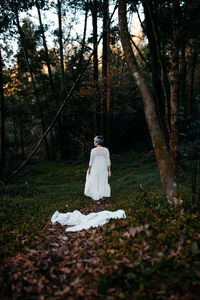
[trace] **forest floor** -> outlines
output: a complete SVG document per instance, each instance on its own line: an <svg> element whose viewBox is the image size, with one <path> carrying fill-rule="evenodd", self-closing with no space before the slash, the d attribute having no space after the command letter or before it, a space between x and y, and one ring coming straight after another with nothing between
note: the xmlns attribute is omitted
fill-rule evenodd
<svg viewBox="0 0 200 300"><path fill-rule="evenodd" d="M0 239L0 250L1 260L0 271L1 299L28 299L48 300L65 299L153 299L189 300L199 299L200 289L200 222L199 205L191 196L189 190L189 177L182 172L180 188L183 204L178 207L170 207L166 201L160 184L158 171L153 153L131 153L117 154L112 157L112 176L110 180L112 196L109 200L103 201L100 205L83 195L87 163L82 161L32 162L23 172L17 180L2 192L1 201L0 223L1 228ZM126 213L127 219L112 220L105 225L77 232L65 232L66 227L59 224L53 225L50 220L55 211L66 212L78 209L83 213L95 212L107 209L111 210L124 209Z"/></svg>

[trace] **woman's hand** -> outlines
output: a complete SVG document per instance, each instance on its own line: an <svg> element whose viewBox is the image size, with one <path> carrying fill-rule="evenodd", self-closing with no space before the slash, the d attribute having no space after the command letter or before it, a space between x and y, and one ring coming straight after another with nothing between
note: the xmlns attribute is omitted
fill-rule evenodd
<svg viewBox="0 0 200 300"><path fill-rule="evenodd" d="M108 173L108 177L111 177L111 171L109 169Z"/></svg>
<svg viewBox="0 0 200 300"><path fill-rule="evenodd" d="M89 167L88 169L88 173L90 176L91 168L92 167Z"/></svg>

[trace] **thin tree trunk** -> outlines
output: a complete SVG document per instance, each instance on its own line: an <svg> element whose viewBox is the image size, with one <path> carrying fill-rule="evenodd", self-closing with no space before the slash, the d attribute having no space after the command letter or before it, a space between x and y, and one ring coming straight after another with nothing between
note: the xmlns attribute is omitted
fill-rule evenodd
<svg viewBox="0 0 200 300"><path fill-rule="evenodd" d="M86 36L87 27L88 13L88 0L86 0L85 5L85 16L84 25L83 36L81 48L79 58L79 69L81 72L81 70L83 66L83 57L85 48Z"/></svg>
<svg viewBox="0 0 200 300"><path fill-rule="evenodd" d="M97 43L98 36L97 25L97 0L94 0L92 4L90 0L90 3L92 16L93 34L93 49L94 53L93 60L93 77L95 85L95 91L94 102L95 100L94 107L94 135L97 135L99 130L98 121L98 95L99 97L98 88L98 80L99 76L98 71L98 47L96 47Z"/></svg>
<svg viewBox="0 0 200 300"><path fill-rule="evenodd" d="M60 55L60 61L61 77L62 89L64 92L65 88L65 81L64 68L64 64L63 47L63 39L62 22L61 5L61 1L59 0L57 0L58 15L59 31L59 39Z"/></svg>
<svg viewBox="0 0 200 300"><path fill-rule="evenodd" d="M52 73L51 69L49 56L48 49L45 36L44 29L43 25L40 11L40 7L38 1L36 0L35 2L36 4L38 15L40 25L40 29L42 37L43 45L45 52L45 56L46 64L48 69L49 81L51 89L52 92L55 98L56 103L57 102L55 92L53 80Z"/></svg>
<svg viewBox="0 0 200 300"><path fill-rule="evenodd" d="M26 48L24 44L23 33L22 29L20 25L18 14L16 13L17 26L21 40L21 45L23 50L26 63L28 71L30 75L32 85L34 92L35 97L38 107L40 115L42 128L43 134L45 131L45 127L44 116L42 108L40 104L39 97L32 71L31 66L29 62L28 53ZM51 160L49 148L48 142L46 136L45 138L45 144L46 152L48 160Z"/></svg>
<svg viewBox="0 0 200 300"><path fill-rule="evenodd" d="M108 52L108 35L106 26L108 22L109 15L108 12L109 4L109 0L104 0L103 3L103 48L102 65L102 69L103 87L103 91L101 101L101 134L106 137L107 137L106 118L106 110L107 90L107 72Z"/></svg>
<svg viewBox="0 0 200 300"><path fill-rule="evenodd" d="M103 53L102 70L102 75L105 79L107 75L107 64L108 44L107 37L108 39L107 29L109 28L106 28L107 23L109 15L108 14L108 0L104 0L103 3Z"/></svg>
<svg viewBox="0 0 200 300"><path fill-rule="evenodd" d="M172 8L173 28L172 41L171 58L171 62L172 68L171 73L171 77L170 100L170 130L169 139L171 155L176 163L177 158L179 142L178 117L178 101L179 95L178 91L179 75L179 42L180 32L179 27L180 13L179 0L174 0L172 3Z"/></svg>
<svg viewBox="0 0 200 300"><path fill-rule="evenodd" d="M107 29L107 64L106 89L106 141L108 146L110 146L110 112L111 94L111 81L110 56L110 26L108 26ZM109 16L109 3L107 8L108 14L108 18Z"/></svg>
<svg viewBox="0 0 200 300"><path fill-rule="evenodd" d="M181 80L180 84L181 96L180 106L185 106L186 94L186 78L187 74L186 61L186 57L185 53L186 49L185 40L183 37L182 41L183 45L182 43L181 52L181 67L182 65L181 72Z"/></svg>
<svg viewBox="0 0 200 300"><path fill-rule="evenodd" d="M2 64L1 47L0 50L0 170L3 166L5 161L5 133L4 116L4 99L3 82L3 75L2 68L3 70Z"/></svg>
<svg viewBox="0 0 200 300"><path fill-rule="evenodd" d="M50 62L48 49L45 36L44 29L43 25L40 11L40 7L38 1L36 0L36 4L40 26L41 33L43 42L43 46L45 51L45 56L46 64L48 69L49 81L52 94L57 108L58 108L58 102L54 86L53 79ZM52 158L55 159L54 139L54 137L52 131L50 132L51 136L51 150ZM62 131L61 120L60 117L58 121L59 123L59 137L61 149L63 148L62 141Z"/></svg>
<svg viewBox="0 0 200 300"><path fill-rule="evenodd" d="M57 0L58 17L59 31L59 39L60 57L60 61L61 79L61 97L62 99L65 94L66 88L66 84L64 68L64 63L63 44L63 39L62 20L62 12L61 8L62 4L62 0ZM59 117L61 121L60 122L60 128L61 136L60 134L61 152L61 158L66 158L66 153L64 149L63 140L63 127L62 125L63 123L61 114Z"/></svg>
<svg viewBox="0 0 200 300"><path fill-rule="evenodd" d="M193 106L194 98L193 100L194 92L194 85L195 71L197 59L197 53L195 49L194 50L192 56L191 70L189 90L189 99L190 111L191 113L195 112L193 110Z"/></svg>
<svg viewBox="0 0 200 300"><path fill-rule="evenodd" d="M174 173L174 169L171 157L167 149L167 145L164 133L159 123L154 100L153 99L149 89L143 76L131 47L130 38L128 31L127 21L126 16L126 2L122 0L118 0L119 21L120 33L122 45L127 63L141 94L144 104L144 111L152 141L156 157L160 172L161 181L167 197L170 204L177 204L178 202L177 195L178 197L178 191Z"/></svg>

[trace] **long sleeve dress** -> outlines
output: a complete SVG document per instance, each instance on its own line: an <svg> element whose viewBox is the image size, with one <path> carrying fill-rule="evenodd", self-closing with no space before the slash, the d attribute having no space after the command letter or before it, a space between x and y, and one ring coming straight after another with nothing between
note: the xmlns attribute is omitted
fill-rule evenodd
<svg viewBox="0 0 200 300"><path fill-rule="evenodd" d="M110 197L110 186L108 183L108 168L111 164L109 150L105 147L96 147L91 150L90 157L89 166L91 166L91 168L90 175L88 171L87 170L86 179L86 180L84 192L85 195L90 197L94 200L98 200L104 197Z"/></svg>

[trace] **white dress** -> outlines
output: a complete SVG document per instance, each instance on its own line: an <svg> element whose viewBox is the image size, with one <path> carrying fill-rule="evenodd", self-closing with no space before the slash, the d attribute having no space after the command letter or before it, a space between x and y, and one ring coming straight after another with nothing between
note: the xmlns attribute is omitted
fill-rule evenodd
<svg viewBox="0 0 200 300"><path fill-rule="evenodd" d="M96 147L91 150L90 157L89 166L91 166L91 171L89 175L88 170L87 170L85 187L84 192L85 195L90 197L94 200L98 200L102 198L103 197L110 197L110 186L108 183L108 168L111 164L109 150L105 147Z"/></svg>
<svg viewBox="0 0 200 300"><path fill-rule="evenodd" d="M79 231L83 229L88 229L92 227L96 227L101 226L108 222L111 219L127 218L124 210L110 211L105 210L100 212L95 213L91 213L87 215L82 214L80 211L74 210L76 211L64 213L59 213L57 210L52 216L51 220L52 224L59 223L62 225L72 225L64 231Z"/></svg>

